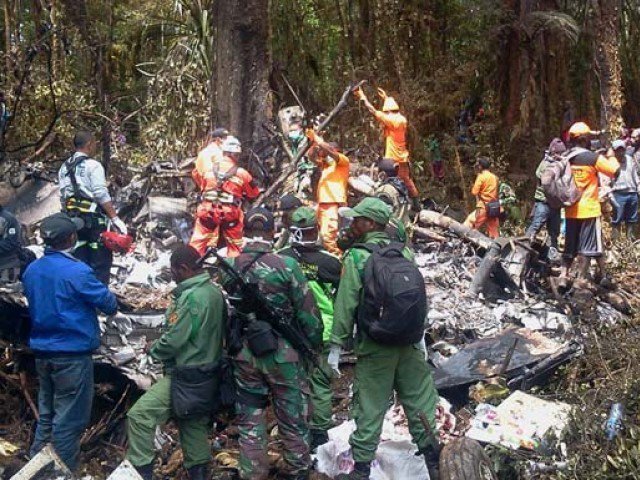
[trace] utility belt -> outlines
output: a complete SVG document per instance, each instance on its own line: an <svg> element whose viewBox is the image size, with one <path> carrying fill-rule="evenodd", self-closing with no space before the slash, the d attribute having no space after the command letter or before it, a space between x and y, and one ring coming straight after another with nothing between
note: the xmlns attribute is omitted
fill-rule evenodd
<svg viewBox="0 0 640 480"><path fill-rule="evenodd" d="M108 219L104 211L101 206L91 199L85 198L69 197L65 202L65 213L72 217L77 217L83 219L84 225L78 232L80 239L89 242L98 242L100 239L100 234L107 229L107 223Z"/></svg>
<svg viewBox="0 0 640 480"><path fill-rule="evenodd" d="M237 206L241 206L241 201L229 193L217 190L210 190L202 193L201 196L201 200L210 202L215 203L228 204Z"/></svg>

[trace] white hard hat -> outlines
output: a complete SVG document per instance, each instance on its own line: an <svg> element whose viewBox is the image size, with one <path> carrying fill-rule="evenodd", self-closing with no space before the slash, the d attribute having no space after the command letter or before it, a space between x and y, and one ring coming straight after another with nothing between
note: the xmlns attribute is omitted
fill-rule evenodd
<svg viewBox="0 0 640 480"><path fill-rule="evenodd" d="M242 153L241 143L237 138L232 136L228 136L224 141L222 145L222 151L230 153Z"/></svg>

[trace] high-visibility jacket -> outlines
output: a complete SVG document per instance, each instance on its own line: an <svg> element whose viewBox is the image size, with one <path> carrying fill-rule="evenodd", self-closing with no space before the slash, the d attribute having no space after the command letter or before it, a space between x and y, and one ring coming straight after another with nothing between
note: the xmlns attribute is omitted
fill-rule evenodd
<svg viewBox="0 0 640 480"><path fill-rule="evenodd" d="M593 218L601 216L601 207L598 194L598 189L599 185L598 174L601 173L611 178L615 176L620 166L615 156L607 157L598 154L585 149L581 149L582 151L574 156L570 157L570 162L573 175L576 185L582 192L580 200L575 204L564 209L566 218L582 219L585 218ZM572 148L568 153L573 152Z"/></svg>
<svg viewBox="0 0 640 480"><path fill-rule="evenodd" d="M215 189L217 184L217 180L213 170L215 164L223 160L223 153L220 147L215 143L210 143L209 145L199 152L195 163L195 167L192 172L192 176L197 186L201 191L205 191Z"/></svg>
<svg viewBox="0 0 640 480"><path fill-rule="evenodd" d="M349 170L350 162L348 157L338 152L338 161L328 157L323 160L321 177L318 184L318 203L347 203L347 188L349 176Z"/></svg>
<svg viewBox="0 0 640 480"><path fill-rule="evenodd" d="M498 179L496 175L487 170L484 170L479 173L476 179L471 192L477 199L476 207L484 207L486 203L493 201L498 200L499 184Z"/></svg>
<svg viewBox="0 0 640 480"><path fill-rule="evenodd" d="M407 149L406 141L407 119L403 115L398 112L388 112L376 111L374 115L377 120L381 123L384 128L385 146L385 158L390 158L399 163L409 162L409 153Z"/></svg>
<svg viewBox="0 0 640 480"><path fill-rule="evenodd" d="M245 169L237 166L236 162L227 156L222 156L222 158L213 162L210 173L207 171L206 187L203 191L203 198L210 201L224 203L232 203L240 200L245 197L249 199L256 198L259 194L259 189L254 183L252 175Z"/></svg>

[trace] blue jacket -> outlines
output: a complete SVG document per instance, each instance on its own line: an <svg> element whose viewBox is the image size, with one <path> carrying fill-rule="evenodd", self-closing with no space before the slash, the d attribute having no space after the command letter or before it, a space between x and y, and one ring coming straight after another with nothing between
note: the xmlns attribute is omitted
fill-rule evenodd
<svg viewBox="0 0 640 480"><path fill-rule="evenodd" d="M66 253L47 249L44 256L30 264L25 272L22 280L29 305L31 320L30 346L36 355L75 354L89 353L98 348L100 341L100 332L96 308L107 314L114 314L117 310L116 298L106 286L97 279L89 266Z"/></svg>

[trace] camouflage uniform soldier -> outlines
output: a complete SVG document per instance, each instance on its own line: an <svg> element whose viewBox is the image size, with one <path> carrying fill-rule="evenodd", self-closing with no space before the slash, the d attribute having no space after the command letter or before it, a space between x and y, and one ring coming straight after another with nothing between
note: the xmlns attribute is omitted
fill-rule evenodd
<svg viewBox="0 0 640 480"><path fill-rule="evenodd" d="M313 369L310 376L312 414L310 424L311 439L310 446L312 451L329 440L327 432L333 425L332 418L332 397L331 382L332 374L327 362L328 350L328 343L331 333L333 321L333 304L341 273L341 264L339 258L325 250L319 240L316 212L311 207L301 207L294 211L291 218L291 245L278 253L297 260L309 283L310 288L315 298L322 317L324 328L323 340L325 347L319 359L319 366Z"/></svg>
<svg viewBox="0 0 640 480"><path fill-rule="evenodd" d="M277 477L285 479L307 479L311 463L308 440L308 398L309 392L305 367L301 354L290 345L289 341L275 333L277 348L258 357L255 353L256 346L251 344L249 330L261 323L258 317L246 326L241 349L234 357L234 373L238 389L238 424L240 439L240 471L242 479L261 480L268 478L269 468L267 445L266 409L270 398L273 405L278 424L279 438L283 445L284 471ZM274 232L274 220L270 212L264 209L255 209L247 214L245 228L247 243L238 258L228 259L231 264L249 280L257 282L260 290L272 304L282 310L290 312L292 320L316 348L321 344L323 328L313 295L297 262L291 258L272 253L272 243ZM223 284L229 285L228 279L223 278ZM259 347L268 342L258 342Z"/></svg>

